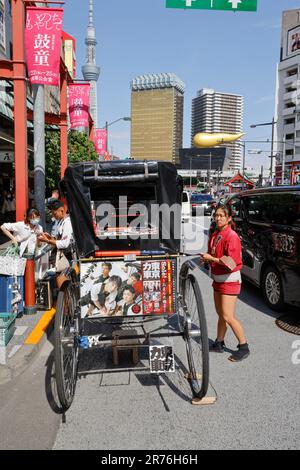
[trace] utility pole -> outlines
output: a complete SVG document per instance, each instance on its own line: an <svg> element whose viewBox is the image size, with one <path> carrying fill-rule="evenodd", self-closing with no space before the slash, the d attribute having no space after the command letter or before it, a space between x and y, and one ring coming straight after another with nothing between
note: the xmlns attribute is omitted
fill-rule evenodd
<svg viewBox="0 0 300 470"><path fill-rule="evenodd" d="M33 108L34 140L34 196L36 207L40 213L41 221L41 225L45 228L45 113L44 90L44 85L34 84L32 86L34 98ZM44 6L44 3L37 2L35 6L39 7Z"/></svg>
<svg viewBox="0 0 300 470"><path fill-rule="evenodd" d="M272 127L271 144L271 154L270 171L270 176L271 186L275 185L274 184L273 177L273 171L274 153L274 132L275 122L276 124L274 117L272 119Z"/></svg>
<svg viewBox="0 0 300 470"><path fill-rule="evenodd" d="M285 135L283 138L283 144L282 161L282 169L281 180L281 184L284 185L285 179L285 146L286 148L285 141Z"/></svg>
<svg viewBox="0 0 300 470"><path fill-rule="evenodd" d="M207 191L210 195L211 191L211 151L208 156L209 156L209 166L207 172L207 183L206 188L207 186Z"/></svg>
<svg viewBox="0 0 300 470"><path fill-rule="evenodd" d="M219 192L219 185L220 171L220 166L217 171L217 196Z"/></svg>
<svg viewBox="0 0 300 470"><path fill-rule="evenodd" d="M262 165L261 167L261 172L259 178L259 187L263 187L263 173L264 169Z"/></svg>
<svg viewBox="0 0 300 470"><path fill-rule="evenodd" d="M271 154L270 173L270 183L272 187L274 184L273 178L274 156L274 136L275 124L277 124L277 120L276 122L273 116L272 121L272 122L263 123L259 124L254 124L250 125L251 128L255 128L261 126L271 125L272 127L271 146Z"/></svg>
<svg viewBox="0 0 300 470"><path fill-rule="evenodd" d="M243 167L242 171L243 175L243 188L244 190L246 185L245 182L245 166L246 150L246 145L244 141L242 145L243 147Z"/></svg>
<svg viewBox="0 0 300 470"><path fill-rule="evenodd" d="M107 120L105 124L106 136L106 154L108 151L108 122Z"/></svg>
<svg viewBox="0 0 300 470"><path fill-rule="evenodd" d="M44 85L38 85L34 84L32 85L34 97L33 111L34 123L34 193L35 203L41 217L41 225L45 228L45 116L44 93Z"/></svg>

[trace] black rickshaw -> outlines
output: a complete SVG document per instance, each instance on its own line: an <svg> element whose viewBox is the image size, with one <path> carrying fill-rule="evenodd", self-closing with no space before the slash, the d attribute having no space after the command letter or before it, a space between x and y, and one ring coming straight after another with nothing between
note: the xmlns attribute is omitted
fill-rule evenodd
<svg viewBox="0 0 300 470"><path fill-rule="evenodd" d="M67 167L61 187L67 201L75 239L75 258L71 268L62 273L63 282L58 295L55 319L55 371L58 395L63 410L68 409L72 402L78 376L91 372L78 368L81 350L108 345L115 351L123 345L146 349L149 355L150 371L156 373L174 371L178 364L168 340L174 337L183 338L186 348L187 369L185 376L195 397L203 398L207 392L209 377L208 342L206 322L201 292L194 272L196 265L180 253L182 180L172 163L152 161L86 162ZM163 320L164 328L150 327L156 324L155 320ZM119 370L115 361L113 369Z"/></svg>

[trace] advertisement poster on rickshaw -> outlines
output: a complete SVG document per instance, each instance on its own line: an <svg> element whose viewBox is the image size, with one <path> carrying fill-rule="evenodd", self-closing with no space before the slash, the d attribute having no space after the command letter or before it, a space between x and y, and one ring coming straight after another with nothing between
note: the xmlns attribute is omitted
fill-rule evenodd
<svg viewBox="0 0 300 470"><path fill-rule="evenodd" d="M176 286L176 263L172 258L165 260L153 260L128 262L118 261L104 261L82 262L80 270L81 275L80 286L81 318L132 316L155 315L172 315L176 310L175 300Z"/></svg>

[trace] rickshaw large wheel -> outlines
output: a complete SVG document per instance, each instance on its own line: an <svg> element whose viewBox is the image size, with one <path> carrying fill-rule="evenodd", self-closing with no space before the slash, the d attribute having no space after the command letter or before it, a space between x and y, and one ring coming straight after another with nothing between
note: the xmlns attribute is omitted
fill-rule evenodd
<svg viewBox="0 0 300 470"><path fill-rule="evenodd" d="M185 342L189 369L189 375L188 379L192 392L195 397L202 398L206 395L209 383L209 349L207 327L203 301L200 289L194 274L187 274L181 278L180 285L180 292L182 303L182 308L179 315L180 325Z"/></svg>
<svg viewBox="0 0 300 470"><path fill-rule="evenodd" d="M78 330L78 319L76 313L76 299L72 290L72 284L68 284L63 285L59 292L57 302L55 318L54 333L54 346L55 372L58 396L63 410L67 410L70 406L73 400L75 392L77 376L78 353L79 351L77 338Z"/></svg>

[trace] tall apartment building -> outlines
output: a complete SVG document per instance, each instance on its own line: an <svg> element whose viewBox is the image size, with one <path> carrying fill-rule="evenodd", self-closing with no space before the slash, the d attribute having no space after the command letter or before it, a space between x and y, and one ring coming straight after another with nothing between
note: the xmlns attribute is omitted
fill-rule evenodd
<svg viewBox="0 0 300 470"><path fill-rule="evenodd" d="M197 97L192 100L192 114L191 137L191 142L193 142L193 138L195 134L200 132L215 133L222 132L235 134L241 132L243 127L243 97L240 95L224 93L219 93L212 89L204 88L197 92ZM241 169L242 146L237 143L225 144L230 147L232 155L229 164L229 169L236 171Z"/></svg>
<svg viewBox="0 0 300 470"><path fill-rule="evenodd" d="M184 83L173 73L161 73L142 75L134 78L131 83L131 157L135 159L158 160L164 160L179 164L179 150L182 146L183 126Z"/></svg>
<svg viewBox="0 0 300 470"><path fill-rule="evenodd" d="M275 184L300 182L300 9L283 11L282 18L281 44L280 61L277 68L275 118L276 123L274 137L274 154L277 155L276 172ZM282 165L284 170L282 177Z"/></svg>

